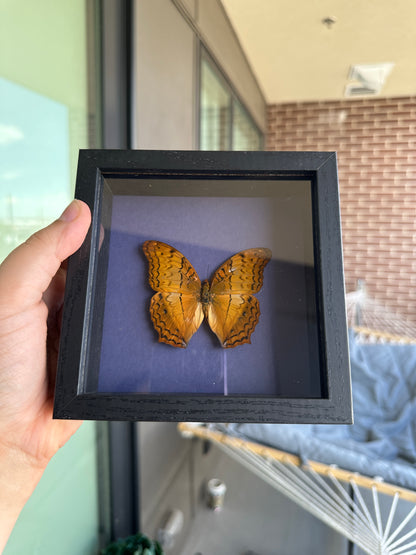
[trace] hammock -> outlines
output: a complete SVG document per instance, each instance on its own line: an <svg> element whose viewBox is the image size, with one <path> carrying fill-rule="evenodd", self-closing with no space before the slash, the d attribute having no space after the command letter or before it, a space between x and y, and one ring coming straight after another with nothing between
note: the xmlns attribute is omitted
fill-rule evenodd
<svg viewBox="0 0 416 555"><path fill-rule="evenodd" d="M276 489L370 554L397 555L416 555L416 326L378 305L361 290L347 295L347 311L349 323L355 329L350 335L350 346L354 402L355 424L351 426L325 426L257 424L202 424L180 423L178 428L185 438L197 437L213 442L228 455L251 470Z"/></svg>

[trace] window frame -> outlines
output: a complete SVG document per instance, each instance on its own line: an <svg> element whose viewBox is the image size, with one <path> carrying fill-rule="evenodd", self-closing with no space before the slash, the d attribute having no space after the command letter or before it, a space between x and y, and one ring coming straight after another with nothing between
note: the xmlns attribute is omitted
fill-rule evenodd
<svg viewBox="0 0 416 555"><path fill-rule="evenodd" d="M215 61L206 48L201 44L199 48L198 69L197 75L198 81L198 107L197 122L198 150L206 150L201 147L202 142L202 123L201 119L202 113L201 107L203 90L202 81L202 66L204 62L209 66L211 71L216 77L229 97L230 116L228 126L229 143L227 148L217 150L234 150L234 142L233 138L235 115L235 108L237 104L239 105L259 137L259 148L254 150L263 150L264 146L264 135L249 110L247 106L235 89L225 73Z"/></svg>
<svg viewBox="0 0 416 555"><path fill-rule="evenodd" d="M103 149L118 148L131 148L132 137L131 133L132 111L132 53L134 0L121 0L117 2L110 0L93 0L96 4L97 16L101 32L99 48L101 53L99 83L99 96L101 103L101 140ZM139 453L138 449L139 431L134 422L114 422L97 422L99 439L97 456L98 460L101 521L105 532L101 537L102 548L110 541L136 533L140 528L140 508Z"/></svg>

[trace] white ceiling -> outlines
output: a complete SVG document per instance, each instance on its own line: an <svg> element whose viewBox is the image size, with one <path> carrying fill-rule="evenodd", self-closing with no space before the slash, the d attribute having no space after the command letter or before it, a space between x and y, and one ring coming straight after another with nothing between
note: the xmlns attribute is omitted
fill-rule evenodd
<svg viewBox="0 0 416 555"><path fill-rule="evenodd" d="M416 94L416 0L221 0L268 103L343 99L351 66L356 64L395 63L378 96L383 97L411 96ZM322 21L328 17L336 17L336 22L329 26Z"/></svg>

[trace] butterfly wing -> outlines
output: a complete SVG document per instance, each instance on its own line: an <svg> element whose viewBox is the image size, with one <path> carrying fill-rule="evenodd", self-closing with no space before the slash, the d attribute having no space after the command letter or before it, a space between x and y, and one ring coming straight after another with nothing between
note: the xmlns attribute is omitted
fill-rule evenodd
<svg viewBox="0 0 416 555"><path fill-rule="evenodd" d="M258 322L260 314L259 301L252 295L260 291L263 284L263 272L272 255L271 250L264 248L256 248L243 251L231 257L220 266L213 276L210 289L212 300L207 312L208 322L212 330L218 337L223 347L230 348L250 342L250 337Z"/></svg>
<svg viewBox="0 0 416 555"><path fill-rule="evenodd" d="M193 334L197 331L204 317L201 305L194 295L188 295L180 293L174 293L158 292L151 298L150 309L150 313L153 324L159 335L159 341L177 347L185 348Z"/></svg>
<svg viewBox="0 0 416 555"><path fill-rule="evenodd" d="M263 284L263 272L264 268L271 258L272 254L269 248L254 248L242 251L234 255L225 261L216 271L211 282L211 293L216 295L223 294L253 294L259 292Z"/></svg>
<svg viewBox="0 0 416 555"><path fill-rule="evenodd" d="M149 263L149 284L157 293L152 297L150 305L150 313L153 324L159 335L159 341L178 347L186 347L190 339L199 327L204 317L200 300L201 282L194 268L180 252L171 246L159 241L146 241L143 245L143 251Z"/></svg>
<svg viewBox="0 0 416 555"><path fill-rule="evenodd" d="M201 282L195 270L186 257L181 254L177 249L165 243L157 241L151 240L143 243L143 251L149 263L149 284L155 291L172 292L188 294L199 294L201 289Z"/></svg>
<svg viewBox="0 0 416 555"><path fill-rule="evenodd" d="M258 322L260 314L259 302L254 296L242 294L215 296L208 310L208 322L212 330L217 336L221 344L225 348L231 348L246 343L250 343L250 337Z"/></svg>

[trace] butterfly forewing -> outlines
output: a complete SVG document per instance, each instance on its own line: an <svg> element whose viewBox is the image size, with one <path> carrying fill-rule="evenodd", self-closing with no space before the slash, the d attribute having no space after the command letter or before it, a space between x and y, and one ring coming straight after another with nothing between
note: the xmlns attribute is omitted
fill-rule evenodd
<svg viewBox="0 0 416 555"><path fill-rule="evenodd" d="M149 284L155 291L170 292L179 292L191 294L200 294L201 282L195 270L188 260L176 249L162 242L152 241L146 241L143 245L143 250L149 262Z"/></svg>
<svg viewBox="0 0 416 555"><path fill-rule="evenodd" d="M232 256L217 269L211 281L211 291L212 295L225 294L245 293L249 294L256 293L261 289L263 282L263 272L264 268L269 261L272 254L270 250L266 248L255 248L242 251Z"/></svg>

